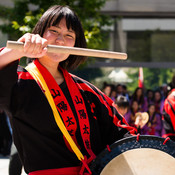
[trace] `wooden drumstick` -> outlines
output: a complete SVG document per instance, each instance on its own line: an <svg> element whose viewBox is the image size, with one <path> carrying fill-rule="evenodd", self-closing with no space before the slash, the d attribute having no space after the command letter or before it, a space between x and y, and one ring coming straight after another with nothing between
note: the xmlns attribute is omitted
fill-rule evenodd
<svg viewBox="0 0 175 175"><path fill-rule="evenodd" d="M90 49L85 48L71 47L61 46L53 45L49 45L47 46L48 52L57 53L67 53L73 55L77 55L93 57L110 58L116 59L120 59L124 60L127 59L127 54L125 53L116 52L100 50ZM22 42L11 41L7 41L7 45L6 46L7 48L16 49L23 49L24 43Z"/></svg>

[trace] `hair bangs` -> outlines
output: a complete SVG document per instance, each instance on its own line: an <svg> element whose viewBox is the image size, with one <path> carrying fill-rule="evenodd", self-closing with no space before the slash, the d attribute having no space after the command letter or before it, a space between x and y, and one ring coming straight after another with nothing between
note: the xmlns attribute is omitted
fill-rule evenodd
<svg viewBox="0 0 175 175"><path fill-rule="evenodd" d="M48 27L53 26L55 26L59 24L62 18L65 18L66 20L66 25L68 29L72 29L74 32L75 30L76 36L79 35L78 32L79 34L78 30L79 32L78 28L80 27L79 24L80 23L78 18L74 12L72 11L67 7L62 7L62 6L58 9L54 9L56 10L52 12L51 17L50 23Z"/></svg>

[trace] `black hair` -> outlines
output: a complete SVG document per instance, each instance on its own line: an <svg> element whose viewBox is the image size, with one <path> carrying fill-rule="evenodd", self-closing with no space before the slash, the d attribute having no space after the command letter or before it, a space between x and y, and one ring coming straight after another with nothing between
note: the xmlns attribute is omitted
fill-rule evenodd
<svg viewBox="0 0 175 175"><path fill-rule="evenodd" d="M115 103L116 103L118 107L128 108L129 106L129 102L125 96L120 95L116 98Z"/></svg>

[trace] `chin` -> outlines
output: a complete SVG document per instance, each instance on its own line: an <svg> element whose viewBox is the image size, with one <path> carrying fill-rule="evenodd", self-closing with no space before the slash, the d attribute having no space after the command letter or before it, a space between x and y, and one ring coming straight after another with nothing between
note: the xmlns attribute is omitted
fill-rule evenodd
<svg viewBox="0 0 175 175"><path fill-rule="evenodd" d="M62 54L58 53L60 54L52 54L54 53L48 55L51 60L57 63L58 63L67 59L69 55Z"/></svg>

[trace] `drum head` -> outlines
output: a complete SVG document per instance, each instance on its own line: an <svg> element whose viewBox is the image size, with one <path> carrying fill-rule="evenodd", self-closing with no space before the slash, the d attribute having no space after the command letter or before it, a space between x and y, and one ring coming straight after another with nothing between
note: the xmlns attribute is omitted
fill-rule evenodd
<svg viewBox="0 0 175 175"><path fill-rule="evenodd" d="M90 167L93 175L149 175L164 175L166 174L171 175L175 175L175 144L173 141L169 140L164 144L165 139L160 137L152 136L140 136L138 142L136 137L130 137L116 142L110 146L111 151L105 150L96 158Z"/></svg>

